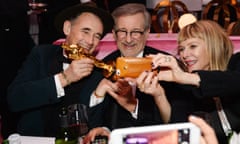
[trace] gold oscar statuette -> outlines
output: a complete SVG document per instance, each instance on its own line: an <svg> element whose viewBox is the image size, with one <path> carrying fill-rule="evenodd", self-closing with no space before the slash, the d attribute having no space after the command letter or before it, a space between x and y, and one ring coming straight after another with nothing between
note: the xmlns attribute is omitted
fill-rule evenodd
<svg viewBox="0 0 240 144"><path fill-rule="evenodd" d="M85 52L83 48L75 44L68 45L68 44L63 43L62 46L63 49L64 47L67 57L72 60L77 60L83 58L89 58L93 60L94 60L94 65L98 68L104 69L103 74L106 78L110 78L115 72L115 69L113 65L104 63L103 61L96 59L96 57L90 54Z"/></svg>

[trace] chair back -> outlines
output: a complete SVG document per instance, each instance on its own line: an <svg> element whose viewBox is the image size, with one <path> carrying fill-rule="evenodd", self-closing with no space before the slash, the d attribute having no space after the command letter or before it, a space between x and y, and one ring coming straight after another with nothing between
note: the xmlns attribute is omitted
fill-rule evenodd
<svg viewBox="0 0 240 144"><path fill-rule="evenodd" d="M166 33L170 31L174 33L176 33L179 31L178 24L178 20L181 15L189 12L186 6L183 2L176 0L172 1L166 0L162 0L164 1L159 2L154 9L152 16L152 25L155 32L160 33Z"/></svg>
<svg viewBox="0 0 240 144"><path fill-rule="evenodd" d="M237 20L237 12L236 8L232 5L231 4L229 0L212 0L207 4L203 10L202 19L208 19L213 20L220 24L223 28L227 29L228 25L232 22Z"/></svg>

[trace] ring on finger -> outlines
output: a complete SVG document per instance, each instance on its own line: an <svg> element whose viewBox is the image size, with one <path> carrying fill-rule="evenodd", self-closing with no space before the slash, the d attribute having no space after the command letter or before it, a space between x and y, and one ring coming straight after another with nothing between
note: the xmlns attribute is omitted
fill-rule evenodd
<svg viewBox="0 0 240 144"><path fill-rule="evenodd" d="M165 56L165 62L170 62L171 60L171 58L167 56L166 58Z"/></svg>

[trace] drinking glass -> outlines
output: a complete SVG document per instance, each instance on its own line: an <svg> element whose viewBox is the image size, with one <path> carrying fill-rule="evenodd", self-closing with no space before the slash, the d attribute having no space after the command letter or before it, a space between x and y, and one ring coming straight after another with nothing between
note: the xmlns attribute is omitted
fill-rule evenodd
<svg viewBox="0 0 240 144"><path fill-rule="evenodd" d="M80 137L86 134L87 134L88 130L88 120L87 109L86 105L82 104L73 104L69 106L68 107L68 112L67 117L68 121L68 125L71 132L78 135L78 137Z"/></svg>

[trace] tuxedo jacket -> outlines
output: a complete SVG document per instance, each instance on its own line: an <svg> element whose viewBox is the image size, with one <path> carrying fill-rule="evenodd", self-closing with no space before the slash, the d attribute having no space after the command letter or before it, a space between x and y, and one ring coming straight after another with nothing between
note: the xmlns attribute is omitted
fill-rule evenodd
<svg viewBox="0 0 240 144"><path fill-rule="evenodd" d="M59 111L63 106L67 106L74 103L80 103L84 104L88 106L89 104L90 94L86 94L82 91L83 85L87 82L92 84L97 85L98 81L97 77L102 75L98 71L94 70L91 75L64 88L65 92L65 96L58 98L55 84L54 75L62 71L63 71L63 62L67 62L66 61L63 55L63 50L60 46L50 45L41 45L33 48L30 54L25 61L22 66L13 82L10 85L8 89L8 102L9 106L12 111L20 113L21 115L18 125L18 130L16 131L22 135L37 136L56 136L57 129L59 128L59 121L58 117ZM87 89L92 92L96 88L90 87Z"/></svg>

